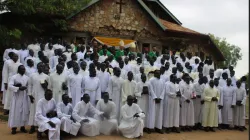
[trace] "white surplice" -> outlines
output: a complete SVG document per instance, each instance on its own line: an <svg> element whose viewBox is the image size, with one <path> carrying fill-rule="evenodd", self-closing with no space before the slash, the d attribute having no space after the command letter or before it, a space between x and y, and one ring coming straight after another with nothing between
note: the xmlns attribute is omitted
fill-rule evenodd
<svg viewBox="0 0 250 140"><path fill-rule="evenodd" d="M88 94L90 97L90 101L93 106L96 106L96 100L100 100L101 98L101 86L99 78L95 77L93 77L87 76L83 78L83 82L82 89L84 94Z"/></svg>
<svg viewBox="0 0 250 140"><path fill-rule="evenodd" d="M82 87L83 81L83 77L82 75L78 73L78 74L73 73L69 75L67 79L68 90L68 94L71 99L72 97L72 105L74 108L76 104L80 101L83 94Z"/></svg>
<svg viewBox="0 0 250 140"><path fill-rule="evenodd" d="M72 115L75 120L80 123L82 120L87 119L90 121L88 122L84 122L82 123L79 131L84 135L89 136L96 136L100 134L100 122L97 120L91 117L90 118L90 114L100 115L104 113L102 112L101 112L94 107L91 103L87 103L87 104L83 101L81 101L77 103L73 110L73 114Z"/></svg>
<svg viewBox="0 0 250 140"><path fill-rule="evenodd" d="M124 81L121 77L113 76L112 76L109 82L109 85L107 90L110 96L110 100L111 98L114 103L115 103L116 107L116 116L118 121L119 121L120 115L120 109L121 99L122 89L122 85Z"/></svg>
<svg viewBox="0 0 250 140"><path fill-rule="evenodd" d="M143 136L143 130L144 126L143 119L141 119L145 117L145 115L142 111L138 105L133 103L131 106L130 106L126 104L122 106L121 111L121 121L119 126L119 130L120 130L124 137L129 138L135 138L141 136ZM139 115L138 119L137 117L136 119L134 116L137 112Z"/></svg>
<svg viewBox="0 0 250 140"><path fill-rule="evenodd" d="M235 87L231 86L225 86L221 89L221 93L223 97L222 96L223 100L223 107L221 111L222 113L222 124L233 124L233 108L231 108L231 105L236 105L236 98Z"/></svg>
<svg viewBox="0 0 250 140"><path fill-rule="evenodd" d="M46 115L46 114L51 111L56 111L56 104L54 99L53 98L49 101L48 101L44 98L43 98L38 101L36 109L35 119L38 125L38 130L39 132L43 132L47 130L48 130L49 134L49 140L60 140L60 129L61 123L60 119L56 118L57 117L49 118ZM49 121L53 122L56 126L57 127L53 128L49 125Z"/></svg>
<svg viewBox="0 0 250 140"><path fill-rule="evenodd" d="M194 93L193 88L194 87L190 84L185 83L181 85L180 84L180 89L182 96L181 100L180 117L180 126L194 126L194 109L193 100L191 99L192 97L193 91ZM187 99L190 100L190 103L187 103L186 101Z"/></svg>
<svg viewBox="0 0 250 140"><path fill-rule="evenodd" d="M15 74L17 75L15 75L11 77L8 85L13 94L10 111L8 122L8 126L12 128L13 127L21 127L27 125L28 122L29 110L28 102L27 89L23 91L19 90L19 87L14 86L17 84L21 84L23 86L27 87L28 85L28 79L30 78L25 75Z"/></svg>
<svg viewBox="0 0 250 140"><path fill-rule="evenodd" d="M143 118L145 128L146 127L148 127L148 122L149 116L148 118L149 112L148 114L149 110L149 99L150 93L149 84L148 82L144 83L143 82L139 82L138 84L137 82L137 93L135 94L137 98L138 102L137 103L141 109L145 114L145 118ZM148 90L149 94L142 94L143 90L143 87L148 87Z"/></svg>
<svg viewBox="0 0 250 140"><path fill-rule="evenodd" d="M28 124L32 126L36 126L37 125L35 121L36 106L37 106L38 101L44 97L45 92L41 85L41 81L42 81L46 80L48 83L49 79L49 76L43 73L40 74L37 72L33 74L32 75L29 80L28 85L28 95L32 95L35 99L34 98L34 103L30 103L30 109L29 120Z"/></svg>
<svg viewBox="0 0 250 140"><path fill-rule="evenodd" d="M164 108L163 126L166 128L177 127L179 127L179 116L180 108L179 97L177 97L177 89L175 84L169 81L165 83L165 91Z"/></svg>
<svg viewBox="0 0 250 140"><path fill-rule="evenodd" d="M61 121L61 130L62 130L72 135L76 136L79 130L81 125L80 124L79 122L75 122L72 120L71 119L72 114L73 110L72 106L69 102L66 106L63 102L61 102L57 104L57 115L58 117Z"/></svg>
<svg viewBox="0 0 250 140"><path fill-rule="evenodd" d="M57 104L58 103L62 101L62 95L66 93L66 91L62 89L62 85L64 82L67 86L67 75L64 73L60 74L60 75L56 72L54 73L52 73L49 78L49 83L48 88L52 90L53 94L53 97Z"/></svg>
<svg viewBox="0 0 250 140"><path fill-rule="evenodd" d="M101 116L97 117L100 122L100 133L105 135L109 135L113 133L113 132L117 132L118 124L116 117L116 106L114 102L112 101L108 101L106 104L103 99L102 99L98 101L96 108L97 109L102 112L108 116L109 116L109 118L99 117Z"/></svg>
<svg viewBox="0 0 250 140"><path fill-rule="evenodd" d="M132 80L133 81L125 80L122 85L122 93L121 106L122 106L126 103L127 97L128 96L130 95L135 96L136 92L137 94L136 82Z"/></svg>
<svg viewBox="0 0 250 140"><path fill-rule="evenodd" d="M165 83L160 79L154 77L149 80L149 87L150 91L149 102L150 106L149 107L149 112L147 113L151 114L147 117L149 117L148 128L153 129L155 128L162 129L163 119L163 108L165 92ZM161 101L160 103L155 103L155 100L153 100L160 97Z"/></svg>
<svg viewBox="0 0 250 140"><path fill-rule="evenodd" d="M241 106L237 106L237 104L234 109L234 125L237 126L245 126L245 107L247 98L246 91L244 88L236 88L235 92L236 96L236 101L240 101L242 105Z"/></svg>

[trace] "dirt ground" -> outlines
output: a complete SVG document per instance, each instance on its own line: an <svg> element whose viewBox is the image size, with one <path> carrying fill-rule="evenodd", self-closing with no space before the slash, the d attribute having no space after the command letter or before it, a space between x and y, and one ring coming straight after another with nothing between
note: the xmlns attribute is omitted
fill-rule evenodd
<svg viewBox="0 0 250 140"><path fill-rule="evenodd" d="M240 132L241 131L231 130L227 130L219 131L215 132L209 132L199 131L187 132L183 132L179 134L174 133L170 134L158 134L154 133L150 134L144 134L144 136L140 139L151 140L248 140L248 131ZM18 133L15 135L11 135L11 130L7 126L7 122L0 122L0 140L36 140L36 135L34 134L32 135L28 134ZM104 136L90 137L83 136L71 137L67 137L63 139L65 140L127 140L121 136L117 135L113 136L114 135L110 136Z"/></svg>

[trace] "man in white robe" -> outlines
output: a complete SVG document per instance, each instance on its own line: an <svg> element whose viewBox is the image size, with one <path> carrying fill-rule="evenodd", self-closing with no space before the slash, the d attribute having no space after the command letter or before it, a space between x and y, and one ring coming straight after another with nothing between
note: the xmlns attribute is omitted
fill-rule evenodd
<svg viewBox="0 0 250 140"><path fill-rule="evenodd" d="M227 73L222 73L222 78L220 78L219 82L219 86L222 88L226 86L227 86L227 81L228 77Z"/></svg>
<svg viewBox="0 0 250 140"><path fill-rule="evenodd" d="M6 91L6 93L4 94L6 94L5 98L4 107L5 110L10 110L11 100L12 102L13 93L12 91L8 89L8 84L10 79L13 75L17 74L18 67L22 64L19 62L18 61L18 56L17 54L13 54L13 55L10 61L6 61L7 63L6 62L6 67L4 67L3 71L4 73L2 74L4 74L3 78L4 78L3 80Z"/></svg>
<svg viewBox="0 0 250 140"><path fill-rule="evenodd" d="M61 39L58 39L57 43L53 45L53 49L55 50L58 49L62 49L60 50L65 51L65 47L61 45Z"/></svg>
<svg viewBox="0 0 250 140"><path fill-rule="evenodd" d="M66 62L70 61L72 53L71 48L69 45L66 45L66 51L62 54L66 55L66 59L67 58L65 62L68 63Z"/></svg>
<svg viewBox="0 0 250 140"><path fill-rule="evenodd" d="M57 103L61 102L62 101L61 96L66 93L66 90L68 90L67 83L67 76L64 72L63 74L63 66L59 64L56 67L57 71L56 72L51 74L49 78L49 84L48 88L52 90L53 92L53 98L56 102Z"/></svg>
<svg viewBox="0 0 250 140"><path fill-rule="evenodd" d="M37 126L37 122L36 124L35 119L36 108L38 101L44 97L45 89L47 89L48 83L47 83L49 80L49 76L43 73L43 69L45 65L43 63L39 63L37 66L37 72L33 74L32 75L29 80L28 85L28 95L30 99L30 110L28 126L29 124L31 127L30 132L28 133L33 134L35 131L35 126Z"/></svg>
<svg viewBox="0 0 250 140"><path fill-rule="evenodd" d="M220 97L218 103L218 129L221 130L222 128L222 119L221 110L223 106L223 98L221 90L222 89L219 85L219 79L217 78L215 78L214 83L214 88L216 88L220 94Z"/></svg>
<svg viewBox="0 0 250 140"><path fill-rule="evenodd" d="M231 79L227 79L227 85L223 87L222 88L221 93L223 97L221 98L223 98L223 102L222 107L223 105L222 112L222 120L223 128L227 129L231 129L230 126L231 125L233 125L233 110L236 104L236 98L235 87L231 86L231 81L232 83Z"/></svg>
<svg viewBox="0 0 250 140"><path fill-rule="evenodd" d="M13 93L13 98L11 104L10 112L8 121L8 125L11 129L12 127L12 134L16 134L16 131L17 127L21 127L20 130L21 132L26 133L28 132L25 129L25 125L27 125L28 121L29 112L28 108L28 99L27 92L28 80L29 78L25 75L25 67L22 65L21 64L18 68L18 74L15 75L10 78L9 84L9 88Z"/></svg>
<svg viewBox="0 0 250 140"><path fill-rule="evenodd" d="M83 97L82 87L83 81L83 77L79 72L79 67L80 66L76 65L72 67L74 72L68 76L67 80L68 88L68 94L70 99L71 97L72 102L72 106L75 107L75 105L79 102L80 102L82 95Z"/></svg>
<svg viewBox="0 0 250 140"><path fill-rule="evenodd" d="M33 43L29 45L28 44L28 48L27 46L28 50L33 50L35 58L36 57L38 57L38 53L40 50L40 44L39 44L37 39L35 38Z"/></svg>
<svg viewBox="0 0 250 140"><path fill-rule="evenodd" d="M67 94L63 94L65 95L62 95L62 102L58 103L57 106L57 115L58 117L61 121L61 130L72 135L76 136L79 130L81 125L73 119L72 115L73 109L72 105L69 102L69 96Z"/></svg>
<svg viewBox="0 0 250 140"><path fill-rule="evenodd" d="M34 56L34 51L33 50L29 50L29 54L26 58L25 56L24 62L25 60L24 65L27 66L28 65L27 62L29 59L33 60L35 66L38 64L36 63L35 63L37 58Z"/></svg>
<svg viewBox="0 0 250 140"><path fill-rule="evenodd" d="M105 135L109 135L113 133L116 133L118 128L118 123L116 117L116 106L114 102L113 101L109 101L109 94L106 92L104 92L103 95L103 99L99 100L97 104L96 109L105 113L101 116L97 117L97 118L100 122L100 133Z"/></svg>
<svg viewBox="0 0 250 140"><path fill-rule="evenodd" d="M38 70L34 67L34 63L32 59L28 59L30 60L27 60L27 64L29 64L25 67L26 69L26 73L25 73L28 77L32 77L30 76Z"/></svg>
<svg viewBox="0 0 250 140"><path fill-rule="evenodd" d="M168 80L169 82L169 76L165 75L165 67L163 65L160 69L160 74L161 74L160 78L165 84Z"/></svg>
<svg viewBox="0 0 250 140"><path fill-rule="evenodd" d="M160 72L159 70L155 70L154 75L149 81L149 85L150 93L151 94L149 98L149 105L150 103L149 110L149 123L148 125L149 129L153 129L156 128L156 132L163 134L162 128L163 120L163 108L165 92L165 84L160 78Z"/></svg>
<svg viewBox="0 0 250 140"><path fill-rule="evenodd" d="M96 77L96 71L95 69L90 67L89 72L89 76L84 77L83 79L82 90L84 94L88 94L90 97L90 103L94 106L96 106L97 102L101 99L101 86L100 81L98 77Z"/></svg>
<svg viewBox="0 0 250 140"><path fill-rule="evenodd" d="M109 80L108 90L107 90L110 95L110 99L115 103L116 107L116 116L118 121L119 121L120 115L120 108L121 102L122 86L124 81L120 76L121 72L119 68L115 68L114 71L114 76L111 77L110 82Z"/></svg>
<svg viewBox="0 0 250 140"><path fill-rule="evenodd" d="M129 138L140 138L142 135L143 137L143 130L144 126L143 119L141 119L145 117L145 115L137 104L133 103L134 101L134 96L133 98L130 94L127 98L127 103L121 107L121 121L119 127L119 129L124 137Z"/></svg>
<svg viewBox="0 0 250 140"><path fill-rule="evenodd" d="M26 44L22 43L21 46L21 50L19 50L18 56L19 54L20 64L21 62L24 66L25 64L25 58L28 57L29 53L29 51L27 49Z"/></svg>
<svg viewBox="0 0 250 140"><path fill-rule="evenodd" d="M99 135L100 133L100 122L92 117L91 116L90 114L98 115L102 115L103 113L96 109L89 101L90 101L90 97L88 94L84 94L82 98L82 101L78 102L75 107L74 107L72 116L77 122L81 124L80 130L79 130L81 134L85 135L90 137Z"/></svg>
<svg viewBox="0 0 250 140"><path fill-rule="evenodd" d="M88 64L84 61L83 60L80 64L80 68L81 68L79 72L80 75L82 75L82 77L89 76L89 70L86 69L87 65Z"/></svg>
<svg viewBox="0 0 250 140"><path fill-rule="evenodd" d="M245 89L241 87L241 82L239 81L238 80L236 84L237 86L237 87L235 91L236 97L236 105L234 109L234 122L235 128L239 129L240 131L244 131L245 123L245 107L247 98L246 91Z"/></svg>
<svg viewBox="0 0 250 140"><path fill-rule="evenodd" d="M196 96L196 99L193 100L194 104L194 108L195 122L195 129L201 129L202 117L202 113L204 101L203 95L205 87L205 85L203 83L203 78L200 78L198 82L194 84L193 89Z"/></svg>
<svg viewBox="0 0 250 140"><path fill-rule="evenodd" d="M46 90L43 98L38 101L36 109L35 119L38 125L38 130L37 137L38 139L42 139L42 132L44 132L48 131L48 136L49 140L59 140L60 138L60 131L61 121L56 116L56 103L54 99L52 98L53 94L51 90Z"/></svg>
<svg viewBox="0 0 250 140"><path fill-rule="evenodd" d="M137 83L137 93L135 94L138 101L137 103L141 109L145 114L145 118L143 118L145 128L144 130L148 133L150 134L151 132L148 127L148 120L149 116L148 118L149 112L148 114L149 110L148 112L149 106L149 97L150 95L149 84L150 83L146 82L146 76L147 75L143 74L142 73L140 82Z"/></svg>
<svg viewBox="0 0 250 140"><path fill-rule="evenodd" d="M191 131L193 129L191 129L194 125L195 124L194 119L194 108L193 101L194 97L193 92L194 94L193 87L191 84L190 79L188 76L185 76L184 80L184 84L180 85L180 91L182 95L181 101L180 118L180 125L184 131L185 130Z"/></svg>
<svg viewBox="0 0 250 140"><path fill-rule="evenodd" d="M137 83L141 82L141 75L145 74L144 73L144 67L140 67L139 71L140 69L140 73L136 74L134 78L134 79Z"/></svg>
<svg viewBox="0 0 250 140"><path fill-rule="evenodd" d="M135 80L134 82L133 79L133 74L130 70L127 75L128 79L125 80L122 85L122 99L121 106L125 104L126 104L126 102L127 96L132 95L134 97L137 91L136 84Z"/></svg>
<svg viewBox="0 0 250 140"><path fill-rule="evenodd" d="M163 125L166 129L166 133L168 133L172 131L175 132L180 133L179 126L179 119L180 105L179 100L181 96L181 93L177 89L175 83L177 78L173 73L170 77L170 81L166 82L165 87L165 91L164 106L164 110Z"/></svg>
<svg viewBox="0 0 250 140"><path fill-rule="evenodd" d="M100 65L101 70L98 72L97 77L99 78L101 86L101 92L103 93L107 91L108 86L110 79L110 75L106 70L105 72L106 68L106 64L105 63L101 63L101 67Z"/></svg>
<svg viewBox="0 0 250 140"><path fill-rule="evenodd" d="M210 131L215 132L214 127L218 127L218 106L217 106L220 96L220 95L219 91L215 88L214 87L214 81L212 80L210 80L209 85L209 87L205 88L204 93L204 104L202 120L202 126L203 126L205 131Z"/></svg>

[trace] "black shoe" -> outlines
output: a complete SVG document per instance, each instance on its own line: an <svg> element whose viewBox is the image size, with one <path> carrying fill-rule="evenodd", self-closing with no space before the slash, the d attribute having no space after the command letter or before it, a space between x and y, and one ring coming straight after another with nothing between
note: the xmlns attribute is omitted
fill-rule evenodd
<svg viewBox="0 0 250 140"><path fill-rule="evenodd" d="M180 133L180 129L179 128L175 128L175 132L178 133Z"/></svg>
<svg viewBox="0 0 250 140"><path fill-rule="evenodd" d="M29 132L29 134L33 134L35 131L35 126L31 126L31 128Z"/></svg>
<svg viewBox="0 0 250 140"><path fill-rule="evenodd" d="M165 131L168 135L170 132L170 128L166 128Z"/></svg>
<svg viewBox="0 0 250 140"><path fill-rule="evenodd" d="M204 131L207 132L209 132L209 129L206 127L204 127Z"/></svg>
<svg viewBox="0 0 250 140"><path fill-rule="evenodd" d="M239 127L239 130L243 132L244 130L244 128L243 127Z"/></svg>
<svg viewBox="0 0 250 140"><path fill-rule="evenodd" d="M27 133L27 131L24 126L20 128L20 131L24 133Z"/></svg>
<svg viewBox="0 0 250 140"><path fill-rule="evenodd" d="M16 134L16 129L18 128L12 128L12 130L11 134L14 135Z"/></svg>
<svg viewBox="0 0 250 140"><path fill-rule="evenodd" d="M187 129L187 131L191 132L192 130L192 128L188 126L186 129Z"/></svg>
<svg viewBox="0 0 250 140"><path fill-rule="evenodd" d="M240 128L238 126L234 126L234 129L237 130Z"/></svg>
<svg viewBox="0 0 250 140"><path fill-rule="evenodd" d="M156 129L156 132L160 134L164 134L165 133L161 130L163 129Z"/></svg>
<svg viewBox="0 0 250 140"><path fill-rule="evenodd" d="M9 115L9 110L5 110L4 115Z"/></svg>
<svg viewBox="0 0 250 140"><path fill-rule="evenodd" d="M42 140L42 132L37 132L37 138L38 140Z"/></svg>
<svg viewBox="0 0 250 140"><path fill-rule="evenodd" d="M208 129L212 132L216 132L215 131L212 127Z"/></svg>

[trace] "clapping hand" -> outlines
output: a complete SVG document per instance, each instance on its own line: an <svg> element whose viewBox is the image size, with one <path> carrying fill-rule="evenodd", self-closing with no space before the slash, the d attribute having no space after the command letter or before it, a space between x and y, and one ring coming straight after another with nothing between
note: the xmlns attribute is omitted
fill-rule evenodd
<svg viewBox="0 0 250 140"><path fill-rule="evenodd" d="M139 116L137 112L133 117L138 118Z"/></svg>

